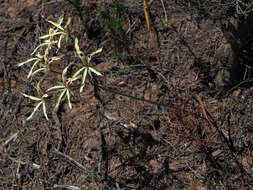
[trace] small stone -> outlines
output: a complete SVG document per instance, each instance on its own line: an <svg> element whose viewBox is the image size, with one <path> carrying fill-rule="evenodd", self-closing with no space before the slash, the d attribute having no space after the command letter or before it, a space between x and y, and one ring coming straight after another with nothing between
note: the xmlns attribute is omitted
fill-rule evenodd
<svg viewBox="0 0 253 190"><path fill-rule="evenodd" d="M239 89L235 91L234 90L233 95L234 97L238 97L241 92L241 90Z"/></svg>
<svg viewBox="0 0 253 190"><path fill-rule="evenodd" d="M220 46L216 51L216 58L220 59L224 58L229 57L229 56L232 51L231 45L227 43L224 43L220 45Z"/></svg>
<svg viewBox="0 0 253 190"><path fill-rule="evenodd" d="M216 88L223 88L227 85L229 85L230 79L230 74L228 70L223 69L219 71L218 72L214 80L214 82L216 86Z"/></svg>

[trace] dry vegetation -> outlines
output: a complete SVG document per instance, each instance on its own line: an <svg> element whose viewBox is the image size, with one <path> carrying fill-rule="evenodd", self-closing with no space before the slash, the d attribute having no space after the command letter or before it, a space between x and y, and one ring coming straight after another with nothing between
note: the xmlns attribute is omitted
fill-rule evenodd
<svg viewBox="0 0 253 190"><path fill-rule="evenodd" d="M142 0L110 0L106 1L56 0L29 1L0 0L0 158L0 189L73 189L77 190L96 189L124 190L131 189L153 190L157 189L226 190L253 189L253 109L252 66L253 5L245 1L191 0L148 0L144 12ZM87 79L83 92L75 94L71 99L73 109L69 108L67 99L61 101L58 111L53 111L58 96L52 95L47 109L49 121L45 119L41 108L29 121L25 120L33 111L35 102L25 97L21 93L36 96L36 85L43 75L39 74L28 80L27 75L30 69L29 64L18 68L17 64L29 59L34 48L41 44L40 36L47 34L50 26L49 20L56 22L60 16L65 16L64 24L71 17L71 34L79 39L79 47L86 55L102 47L103 52L94 56L91 63L103 76L95 76ZM70 59L79 60L74 47L65 43L62 50L67 57L53 66L54 71L62 71ZM41 87L48 90L62 76L51 72ZM76 72L74 68L68 71L69 76Z"/></svg>

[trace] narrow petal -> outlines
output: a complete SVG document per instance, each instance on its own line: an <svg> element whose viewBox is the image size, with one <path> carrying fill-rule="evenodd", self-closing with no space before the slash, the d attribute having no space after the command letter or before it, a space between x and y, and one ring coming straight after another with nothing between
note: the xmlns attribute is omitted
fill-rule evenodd
<svg viewBox="0 0 253 190"><path fill-rule="evenodd" d="M50 45L57 43L57 41L45 41L45 42L36 47L32 53L30 54L33 55L40 47L48 45L48 46L52 46Z"/></svg>
<svg viewBox="0 0 253 190"><path fill-rule="evenodd" d="M32 66L28 74L27 78L30 78L31 74L32 76L33 70L37 65L39 62L39 60L37 60Z"/></svg>
<svg viewBox="0 0 253 190"><path fill-rule="evenodd" d="M75 48L77 53L81 51L80 50L78 43L78 39L76 38L75 38Z"/></svg>
<svg viewBox="0 0 253 190"><path fill-rule="evenodd" d="M46 112L46 106L44 101L43 104L43 112L46 119L49 120Z"/></svg>
<svg viewBox="0 0 253 190"><path fill-rule="evenodd" d="M46 71L46 68L41 68L39 69L38 69L32 73L32 76L39 72Z"/></svg>
<svg viewBox="0 0 253 190"><path fill-rule="evenodd" d="M70 109L72 109L72 105L70 99L70 91L68 89L66 92L68 103Z"/></svg>
<svg viewBox="0 0 253 190"><path fill-rule="evenodd" d="M58 49L62 48L61 47L61 42L62 40L65 36L63 33L59 38L57 46Z"/></svg>
<svg viewBox="0 0 253 190"><path fill-rule="evenodd" d="M40 101L42 99L40 98L39 98L32 96L22 93L22 95L28 98L36 101Z"/></svg>
<svg viewBox="0 0 253 190"><path fill-rule="evenodd" d="M79 57L82 61L83 63L85 59L85 57L84 53L80 50L78 43L78 39L76 37L75 39L75 48L77 53Z"/></svg>
<svg viewBox="0 0 253 190"><path fill-rule="evenodd" d="M55 107L55 111L56 109L57 111L60 104L61 100L66 91L66 88L65 91L64 89L58 98L57 103Z"/></svg>
<svg viewBox="0 0 253 190"><path fill-rule="evenodd" d="M59 86L55 86L48 89L45 91L49 91L57 89L62 89L66 87L62 85L57 85Z"/></svg>
<svg viewBox="0 0 253 190"><path fill-rule="evenodd" d="M55 56L51 58L52 61L56 61L59 60L65 56L63 55L59 56Z"/></svg>
<svg viewBox="0 0 253 190"><path fill-rule="evenodd" d="M65 26L66 28L71 22L72 18L70 17L69 17Z"/></svg>
<svg viewBox="0 0 253 190"><path fill-rule="evenodd" d="M54 32L56 33L47 34L43 36L40 37L40 39L44 39L52 37L56 35L64 34L64 32Z"/></svg>
<svg viewBox="0 0 253 190"><path fill-rule="evenodd" d="M53 21L47 21L56 27L57 28L61 30L62 31L64 31L64 29L61 25L61 22L60 24L52 22Z"/></svg>
<svg viewBox="0 0 253 190"><path fill-rule="evenodd" d="M89 70L99 76L102 76L102 74L94 69L95 68L89 67Z"/></svg>
<svg viewBox="0 0 253 190"><path fill-rule="evenodd" d="M94 55L99 53L102 52L102 48L101 48L97 50L96 51L91 53L91 54L88 55L88 61L89 63L91 59Z"/></svg>
<svg viewBox="0 0 253 190"><path fill-rule="evenodd" d="M25 61L17 64L18 68L19 67L25 64L33 61L38 60L38 58L32 58L30 59Z"/></svg>
<svg viewBox="0 0 253 190"><path fill-rule="evenodd" d="M87 69L84 67L80 69L72 76L74 77L78 76L84 69Z"/></svg>
<svg viewBox="0 0 253 190"><path fill-rule="evenodd" d="M38 109L43 102L42 101L38 103L31 114L27 119L28 120L30 120Z"/></svg>

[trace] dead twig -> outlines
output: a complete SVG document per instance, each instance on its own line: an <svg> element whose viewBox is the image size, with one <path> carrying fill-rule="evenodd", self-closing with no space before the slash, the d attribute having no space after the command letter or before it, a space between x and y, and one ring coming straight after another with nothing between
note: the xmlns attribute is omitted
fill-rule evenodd
<svg viewBox="0 0 253 190"><path fill-rule="evenodd" d="M162 67L158 54L158 49L155 45L155 43L153 39L152 34L150 23L150 21L149 17L147 4L146 0L143 0L143 5L145 17L146 21L147 27L149 31L150 38L152 46L153 46L156 59L160 67L161 69Z"/></svg>
<svg viewBox="0 0 253 190"><path fill-rule="evenodd" d="M3 146L5 146L11 142L11 141L16 139L18 135L19 132L14 133L12 136L11 136L4 142Z"/></svg>
<svg viewBox="0 0 253 190"><path fill-rule="evenodd" d="M58 138L57 148L55 149L59 150L60 148L60 146L62 142L61 126L62 125L60 121L59 120L58 113L57 115L58 111L59 110L54 110L52 114L52 116L55 122L55 125L53 125L54 129L58 130L57 131L57 140Z"/></svg>
<svg viewBox="0 0 253 190"><path fill-rule="evenodd" d="M168 19L165 7L163 0L160 0L162 5L165 17L166 24L168 21Z"/></svg>
<svg viewBox="0 0 253 190"><path fill-rule="evenodd" d="M169 105L167 104L165 104L157 102L150 100L146 100L148 99L141 98L127 94L120 92L112 88L107 88L100 85L98 85L99 88L106 91L110 93L117 94L127 97L129 97L129 98L145 102L155 105L163 106L165 107L169 107Z"/></svg>
<svg viewBox="0 0 253 190"><path fill-rule="evenodd" d="M212 120L211 119L210 120L211 116L209 113L207 116L207 112L206 110L203 102L200 97L200 96L195 94L193 96L199 103L201 107L202 112L204 116L208 122L210 126L215 128L218 132L223 141L225 142L228 147L231 154L234 160L241 172L243 178L244 175L245 177L245 173L248 177L248 174L246 170L245 170L243 166L238 160L235 154L236 150L233 146L233 143L230 143L230 142L227 138L219 128L216 123ZM209 114L209 118L208 116Z"/></svg>
<svg viewBox="0 0 253 190"><path fill-rule="evenodd" d="M59 156L63 157L71 164L72 164L77 167L82 171L87 174L87 175L91 177L94 176L94 172L92 172L90 171L81 164L69 156L63 153L62 153L55 149L53 152L54 153ZM96 176L99 180L100 180L100 178Z"/></svg>
<svg viewBox="0 0 253 190"><path fill-rule="evenodd" d="M55 184L54 184L53 188L61 188L73 190L80 190L82 189L76 186L64 184L63 185Z"/></svg>
<svg viewBox="0 0 253 190"><path fill-rule="evenodd" d="M99 128L99 138L100 142L99 155L98 172L98 175L102 178L100 179L106 180L108 171L108 159L106 147L106 143L103 132L102 133L101 125ZM102 171L103 169L104 171L104 172Z"/></svg>

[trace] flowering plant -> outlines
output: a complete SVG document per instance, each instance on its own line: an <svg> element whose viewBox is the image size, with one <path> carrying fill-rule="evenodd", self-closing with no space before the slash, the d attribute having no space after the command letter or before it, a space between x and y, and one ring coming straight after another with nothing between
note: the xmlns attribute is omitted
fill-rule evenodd
<svg viewBox="0 0 253 190"><path fill-rule="evenodd" d="M71 36L70 29L71 19L69 17L64 27L62 25L64 18L62 16L57 22L47 21L54 26L49 29L49 33L45 35L40 37L43 41L40 45L35 48L31 55L33 55L37 52L36 56L25 61L17 64L18 68L32 62L30 69L27 75L27 79L32 79L34 75L40 73L44 73L44 75L38 75L42 76L36 86L38 97L33 96L22 93L23 96L30 99L38 102L30 115L27 120L31 119L42 104L43 115L48 120L46 103L50 96L47 93L54 93L58 90L60 92L55 105L55 110L57 111L62 100L67 99L68 104L70 109L72 109L71 96L74 96L74 92L72 89L74 82L79 81L80 87L80 93L83 91L85 84L87 76L92 77L95 73L95 75L102 76L102 74L94 69L90 64L90 62L93 56L103 51L101 48L85 56L84 52L79 49L78 39ZM75 51L79 58L80 58L80 62L73 62L68 60L66 66L62 69L61 73L61 81L58 81L58 85L53 86L43 91L40 85L49 77L49 73L60 74L51 70L51 65L54 65L58 61L65 62L67 61L62 58L67 57L63 54L61 54L62 43L64 39L64 43L68 43L70 38L74 40ZM68 76L67 73L70 67L76 67L76 72L72 76ZM54 50L57 55L51 56Z"/></svg>

